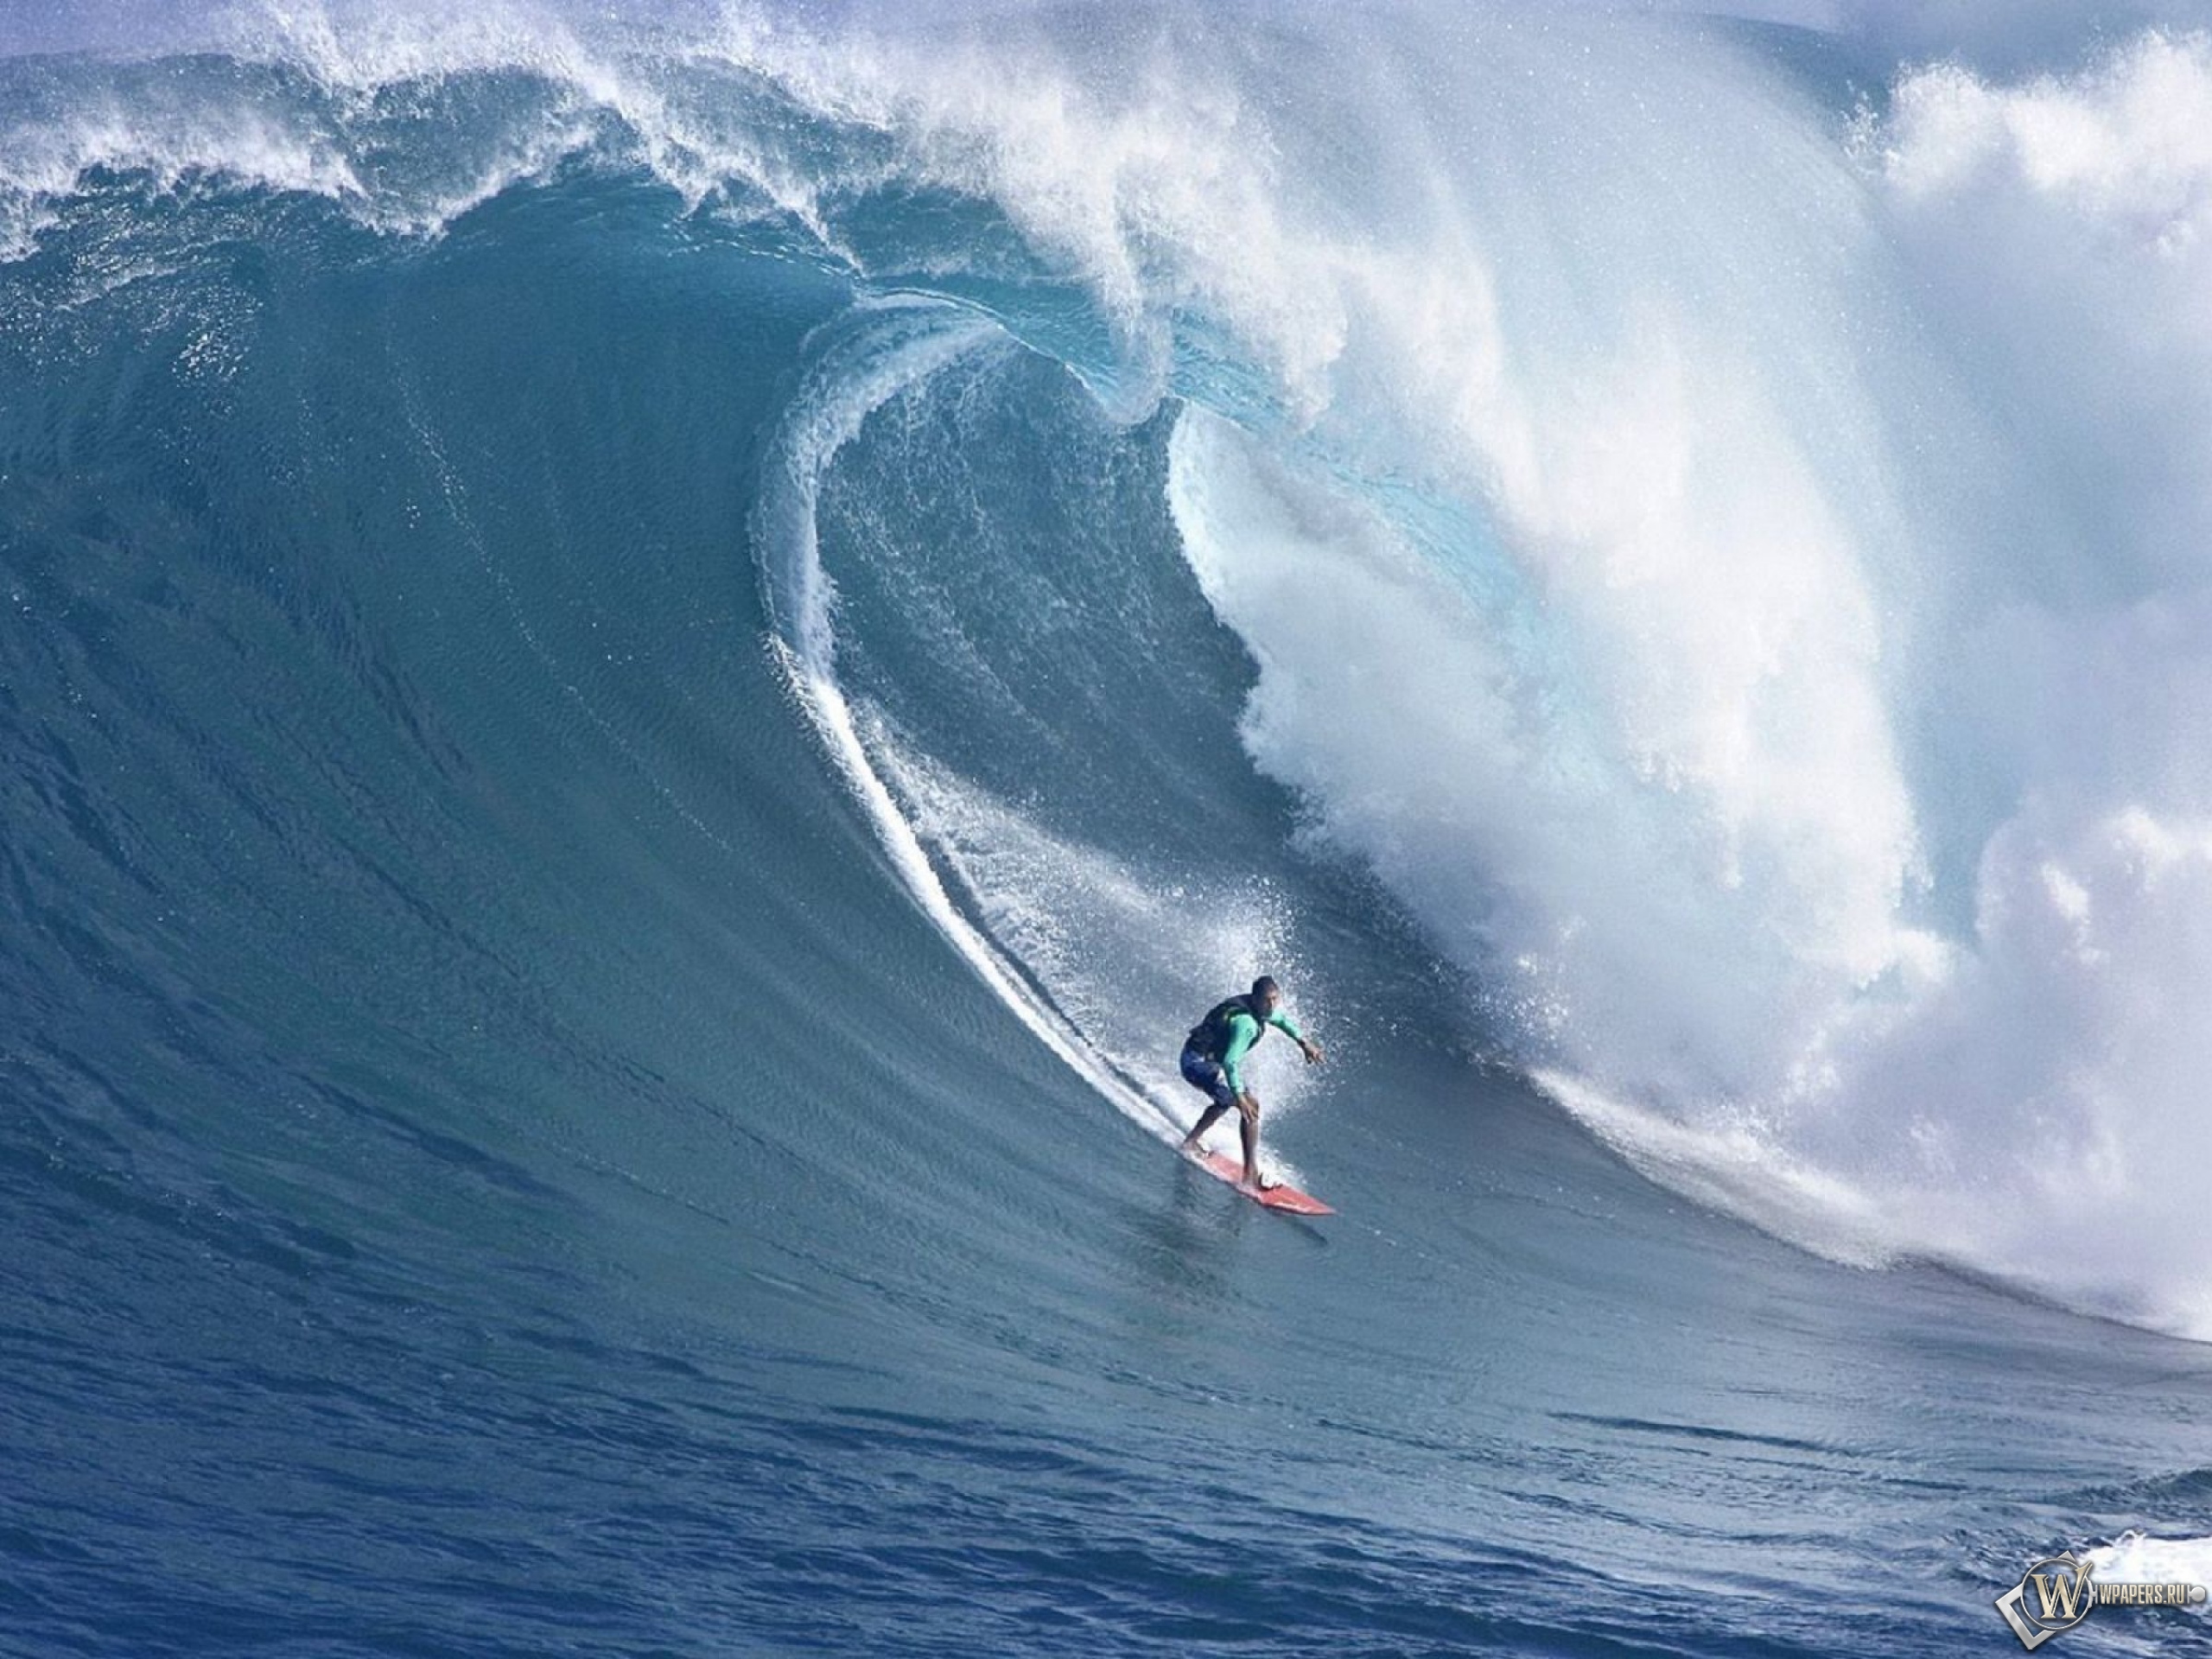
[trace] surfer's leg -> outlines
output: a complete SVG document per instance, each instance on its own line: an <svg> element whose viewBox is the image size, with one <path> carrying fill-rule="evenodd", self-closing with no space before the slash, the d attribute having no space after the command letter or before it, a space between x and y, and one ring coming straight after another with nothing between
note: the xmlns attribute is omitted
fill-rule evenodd
<svg viewBox="0 0 2212 1659"><path fill-rule="evenodd" d="M1210 1104L1180 1143L1180 1150L1196 1151L1205 1135L1223 1115L1227 1109L1218 1103Z"/></svg>
<svg viewBox="0 0 2212 1659"><path fill-rule="evenodd" d="M1263 1185L1257 1159L1260 1134L1260 1105L1255 1097L1247 1095L1238 1102L1241 1115L1240 1133L1243 1154L1243 1182L1259 1191Z"/></svg>
<svg viewBox="0 0 2212 1659"><path fill-rule="evenodd" d="M1236 1097L1230 1090L1221 1065L1197 1050L1187 1046L1180 1057L1179 1068L1185 1081L1209 1096L1211 1103L1179 1145L1184 1151L1196 1151L1205 1134L1226 1112L1236 1104Z"/></svg>

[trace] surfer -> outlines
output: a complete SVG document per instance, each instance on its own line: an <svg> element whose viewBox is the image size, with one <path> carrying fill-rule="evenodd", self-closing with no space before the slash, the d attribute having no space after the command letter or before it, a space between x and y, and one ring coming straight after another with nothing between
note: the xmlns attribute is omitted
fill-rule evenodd
<svg viewBox="0 0 2212 1659"><path fill-rule="evenodd" d="M1319 1045L1305 1038L1291 1018L1278 1011L1281 998L1279 986L1273 977L1263 976L1255 981L1248 994L1219 1002L1189 1034L1179 1061L1182 1077L1209 1097L1211 1103L1180 1143L1182 1152L1195 1153L1205 1132L1232 1107L1240 1113L1244 1184L1258 1191L1263 1187L1257 1160L1261 1103L1244 1086L1241 1063L1269 1025L1281 1029L1299 1045L1308 1065L1319 1063L1325 1056Z"/></svg>

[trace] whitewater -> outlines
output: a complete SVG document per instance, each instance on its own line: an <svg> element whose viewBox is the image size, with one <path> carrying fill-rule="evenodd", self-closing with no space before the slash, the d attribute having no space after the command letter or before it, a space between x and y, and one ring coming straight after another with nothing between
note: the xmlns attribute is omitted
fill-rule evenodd
<svg viewBox="0 0 2212 1659"><path fill-rule="evenodd" d="M2188 4L2022 8L922 4L425 7L392 0L186 11L114 3L0 16L0 1650L24 1655L1110 1651L1770 1655L2005 1650L1995 1599L2044 1556L2084 1552L2104 1576L2212 1581L2212 21ZM1268 1165L1339 1208L1319 1225L1265 1216L1170 1155L1201 1103L1173 1065L1193 1019L1267 971L1330 1062L1262 1046ZM2110 1608L2060 1641L2082 1652L2212 1651L2201 1608Z"/></svg>

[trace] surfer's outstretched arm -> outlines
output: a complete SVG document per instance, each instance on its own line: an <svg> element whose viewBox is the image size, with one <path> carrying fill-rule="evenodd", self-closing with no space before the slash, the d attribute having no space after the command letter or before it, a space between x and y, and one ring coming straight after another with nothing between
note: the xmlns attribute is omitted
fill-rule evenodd
<svg viewBox="0 0 2212 1659"><path fill-rule="evenodd" d="M1308 1065L1319 1064L1325 1058L1324 1051L1319 1043L1307 1039L1287 1013L1277 1011L1268 1014L1267 1024L1281 1031L1299 1046Z"/></svg>

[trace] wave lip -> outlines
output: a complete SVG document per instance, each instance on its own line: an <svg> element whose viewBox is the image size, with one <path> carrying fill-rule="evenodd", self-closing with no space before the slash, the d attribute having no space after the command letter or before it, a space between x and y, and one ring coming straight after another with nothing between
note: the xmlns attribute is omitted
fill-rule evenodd
<svg viewBox="0 0 2212 1659"><path fill-rule="evenodd" d="M864 808L906 887L947 942L1041 1043L1132 1120L1163 1139L1173 1132L1164 1110L1106 1065L1095 1049L1068 1034L1059 1012L1041 996L1035 977L960 907L885 775L891 759L881 727L851 704L836 674L831 585L821 564L816 517L823 476L838 453L874 410L963 356L1004 337L979 317L942 304L902 300L858 308L820 345L813 373L791 406L765 461L755 522L763 584L784 670L795 697Z"/></svg>

